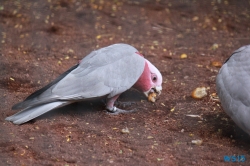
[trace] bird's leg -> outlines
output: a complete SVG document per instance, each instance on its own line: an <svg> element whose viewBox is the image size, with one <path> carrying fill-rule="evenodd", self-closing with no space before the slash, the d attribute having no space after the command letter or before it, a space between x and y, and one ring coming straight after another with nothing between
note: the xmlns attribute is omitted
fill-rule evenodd
<svg viewBox="0 0 250 166"><path fill-rule="evenodd" d="M117 95L107 99L107 102L106 109L113 114L125 113L132 112L135 110L130 110L126 111L128 110L123 110L118 108L114 106L115 101L116 101L120 94Z"/></svg>
<svg viewBox="0 0 250 166"><path fill-rule="evenodd" d="M107 98L107 102L106 109L110 112L116 112L116 108L117 109L114 105L115 101L116 101L120 94L117 95L110 98Z"/></svg>

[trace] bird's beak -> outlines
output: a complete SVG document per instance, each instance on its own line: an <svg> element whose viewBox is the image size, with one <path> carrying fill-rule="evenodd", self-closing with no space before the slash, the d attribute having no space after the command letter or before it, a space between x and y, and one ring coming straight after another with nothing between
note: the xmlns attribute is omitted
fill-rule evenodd
<svg viewBox="0 0 250 166"><path fill-rule="evenodd" d="M154 87L149 90L145 92L144 93L147 98L150 93L155 93L159 96L160 95L162 90L162 86L158 86Z"/></svg>

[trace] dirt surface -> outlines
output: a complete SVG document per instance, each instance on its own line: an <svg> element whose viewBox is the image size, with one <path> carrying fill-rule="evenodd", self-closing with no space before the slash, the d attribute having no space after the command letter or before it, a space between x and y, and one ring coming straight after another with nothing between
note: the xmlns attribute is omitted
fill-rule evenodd
<svg viewBox="0 0 250 166"><path fill-rule="evenodd" d="M0 5L0 109L0 165L144 165L250 165L250 137L237 127L229 117L224 113L216 96L215 81L219 68L210 64L214 62L224 62L236 48L250 43L250 0L213 0L207 1L185 0L139 0L135 1L97 0L84 1L68 0L57 0L17 1L1 0ZM102 100L88 101L74 104L55 110L25 124L19 126L3 120L14 113L11 109L12 105L22 100L30 94L47 84L69 68L93 50L109 45L115 43L128 43L135 47L160 70L163 76L163 90L162 94L155 104L150 103L139 93L132 90L124 94L119 101L135 102L124 109L137 108L137 112L114 116L105 113ZM194 89L202 86L206 87L208 95L200 100L192 98L191 94ZM233 163L224 161L224 155L245 155L246 161ZM192 144L192 140L203 140L201 145ZM188 58L181 58L181 54L186 54ZM122 129L128 129L128 133L124 133ZM186 115L199 115L194 118Z"/></svg>

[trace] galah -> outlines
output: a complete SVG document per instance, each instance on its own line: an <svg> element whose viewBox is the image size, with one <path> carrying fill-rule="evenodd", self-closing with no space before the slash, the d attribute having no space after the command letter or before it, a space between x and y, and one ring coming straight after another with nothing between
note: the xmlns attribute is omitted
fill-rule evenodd
<svg viewBox="0 0 250 166"><path fill-rule="evenodd" d="M221 102L221 104L226 113L230 116L237 125L247 133L250 135L250 45L242 47L235 51L233 53L229 59L228 58L221 68L217 76L216 80L216 84L217 92Z"/></svg>
<svg viewBox="0 0 250 166"><path fill-rule="evenodd" d="M24 101L16 104L12 108L13 110L20 109L24 109L19 112L11 116L6 118L7 121L11 121L15 124L22 124L43 114L54 109L76 102L88 99L107 96L106 110L115 113L123 112L126 111L113 106L119 95L132 87L142 92L147 96L151 93L160 94L162 87L162 76L158 69L141 55L138 50L131 46L126 44L115 44L91 52L91 53L84 58L76 65L72 67L53 81L41 89L28 96Z"/></svg>

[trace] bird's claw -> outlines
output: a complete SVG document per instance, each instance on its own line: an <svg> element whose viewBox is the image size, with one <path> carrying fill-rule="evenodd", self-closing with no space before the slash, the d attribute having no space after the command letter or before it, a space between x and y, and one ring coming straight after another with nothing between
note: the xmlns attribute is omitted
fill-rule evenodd
<svg viewBox="0 0 250 166"><path fill-rule="evenodd" d="M124 107L122 108L129 106L131 106L137 103L135 102L126 102L116 101L116 105L120 106L118 107Z"/></svg>
<svg viewBox="0 0 250 166"><path fill-rule="evenodd" d="M107 111L111 113L115 113L117 109L117 107L113 107L111 108L106 108Z"/></svg>
<svg viewBox="0 0 250 166"><path fill-rule="evenodd" d="M135 109L129 110L125 110L117 108L118 107L114 107L111 109L107 108L108 113L107 111L107 113L113 115L124 114L134 112L137 110Z"/></svg>

